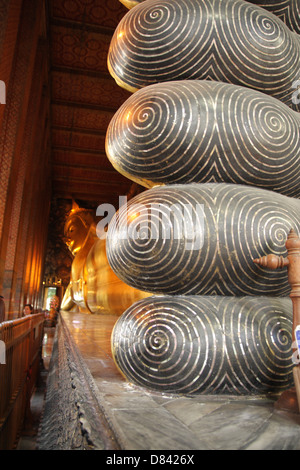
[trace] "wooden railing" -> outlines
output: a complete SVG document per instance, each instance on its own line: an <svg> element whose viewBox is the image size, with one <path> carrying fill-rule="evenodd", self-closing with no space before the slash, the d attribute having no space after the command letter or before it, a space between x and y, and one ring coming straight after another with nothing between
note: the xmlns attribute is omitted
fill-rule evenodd
<svg viewBox="0 0 300 470"><path fill-rule="evenodd" d="M38 376L41 358L44 324L45 319L44 314L36 314L13 320L0 323L0 450L8 450L13 449L16 444L25 416L29 409L30 405L30 398L34 389ZM5 359L4 356L4 344L5 346Z"/></svg>

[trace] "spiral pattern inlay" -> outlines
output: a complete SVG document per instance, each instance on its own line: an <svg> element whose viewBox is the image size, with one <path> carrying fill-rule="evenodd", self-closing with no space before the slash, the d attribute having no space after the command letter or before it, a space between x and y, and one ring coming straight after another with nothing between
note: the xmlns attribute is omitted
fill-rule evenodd
<svg viewBox="0 0 300 470"><path fill-rule="evenodd" d="M106 242L107 257L110 265L119 278L126 283L143 291L156 293L200 295L250 295L283 296L289 295L290 289L288 282L286 269L275 271L261 267L253 263L254 259L270 253L286 256L285 242L291 227L300 232L300 201L270 191L244 186L221 183L193 184L174 185L152 188L131 199L127 206L120 209L109 225Z"/></svg>
<svg viewBox="0 0 300 470"><path fill-rule="evenodd" d="M300 0L272 0L270 3L270 0L251 0L250 2L258 5L266 9L274 14L280 18L290 29L300 35Z"/></svg>
<svg viewBox="0 0 300 470"><path fill-rule="evenodd" d="M106 238L106 251L109 264L118 277L129 286L157 295L138 301L126 310L116 323L112 335L113 359L129 382L155 391L184 394L221 394L240 395L278 393L293 385L292 337L293 313L287 267L273 270L257 264L253 260L269 254L287 257L286 241L291 228L300 233L300 41L300 31L300 0L126 0L119 0L130 10L119 23L111 42L108 54L108 69L118 84L134 94L119 108L108 126L106 137L106 154L117 172L149 189L132 199L116 213L109 225Z"/></svg>
<svg viewBox="0 0 300 470"><path fill-rule="evenodd" d="M274 15L262 8L241 0L216 0L209 2L202 0L147 0L129 11L120 22L113 36L108 54L108 66L111 74L121 86L133 91L153 83L186 79L198 80L203 79L227 82L248 87L270 94L297 111L300 107L293 99L293 83L299 79L300 61L300 42L298 37Z"/></svg>
<svg viewBox="0 0 300 470"><path fill-rule="evenodd" d="M247 88L219 82L197 81L186 80L150 85L134 93L118 110L108 126L106 138L106 153L112 164L120 173L146 187L151 187L158 184L201 182L223 182L253 185L276 191L291 197L300 197L300 115L274 98Z"/></svg>
<svg viewBox="0 0 300 470"><path fill-rule="evenodd" d="M292 369L291 352L292 308L290 299L261 298L251 297L162 296L148 298L133 304L116 323L112 336L112 348L115 361L122 372L133 383L155 390L174 393L253 394L281 391L292 383Z"/></svg>
<svg viewBox="0 0 300 470"><path fill-rule="evenodd" d="M266 9L274 14L280 18L290 29L298 34L300 33L300 0L272 0L270 3L270 0L248 0L249 2L257 5ZM130 9L146 0L119 0L129 9Z"/></svg>

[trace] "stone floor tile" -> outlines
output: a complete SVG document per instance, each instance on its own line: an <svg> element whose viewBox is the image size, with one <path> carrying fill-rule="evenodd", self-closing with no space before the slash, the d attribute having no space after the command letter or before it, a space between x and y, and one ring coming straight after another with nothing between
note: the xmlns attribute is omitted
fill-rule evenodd
<svg viewBox="0 0 300 470"><path fill-rule="evenodd" d="M198 440L185 426L164 410L159 408L155 409L147 409L129 410L114 410L114 420L119 431L122 431L122 440L125 446L126 450L178 450L209 449L205 443Z"/></svg>

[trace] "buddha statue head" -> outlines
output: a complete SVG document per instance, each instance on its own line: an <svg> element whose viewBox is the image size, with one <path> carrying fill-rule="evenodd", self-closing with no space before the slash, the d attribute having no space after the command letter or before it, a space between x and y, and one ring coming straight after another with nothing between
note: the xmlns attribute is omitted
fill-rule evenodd
<svg viewBox="0 0 300 470"><path fill-rule="evenodd" d="M95 221L92 210L85 209L81 208L74 202L72 208L66 220L64 228L64 234L66 243L69 249L74 256L79 252L84 245L88 237L95 237Z"/></svg>

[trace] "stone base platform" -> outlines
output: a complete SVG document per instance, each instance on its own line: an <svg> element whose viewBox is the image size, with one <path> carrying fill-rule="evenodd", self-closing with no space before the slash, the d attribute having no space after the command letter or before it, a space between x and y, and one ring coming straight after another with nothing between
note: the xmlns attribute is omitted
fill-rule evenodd
<svg viewBox="0 0 300 470"><path fill-rule="evenodd" d="M76 313L61 312L56 332L49 372L45 407L38 438L38 450L109 450L113 451L126 450L188 451L193 450L300 450L300 415L276 410L274 404L278 397L270 396L257 397L205 396L179 396L149 391L128 383L119 372L112 359L110 344L111 332L117 318L113 316L95 316Z"/></svg>

